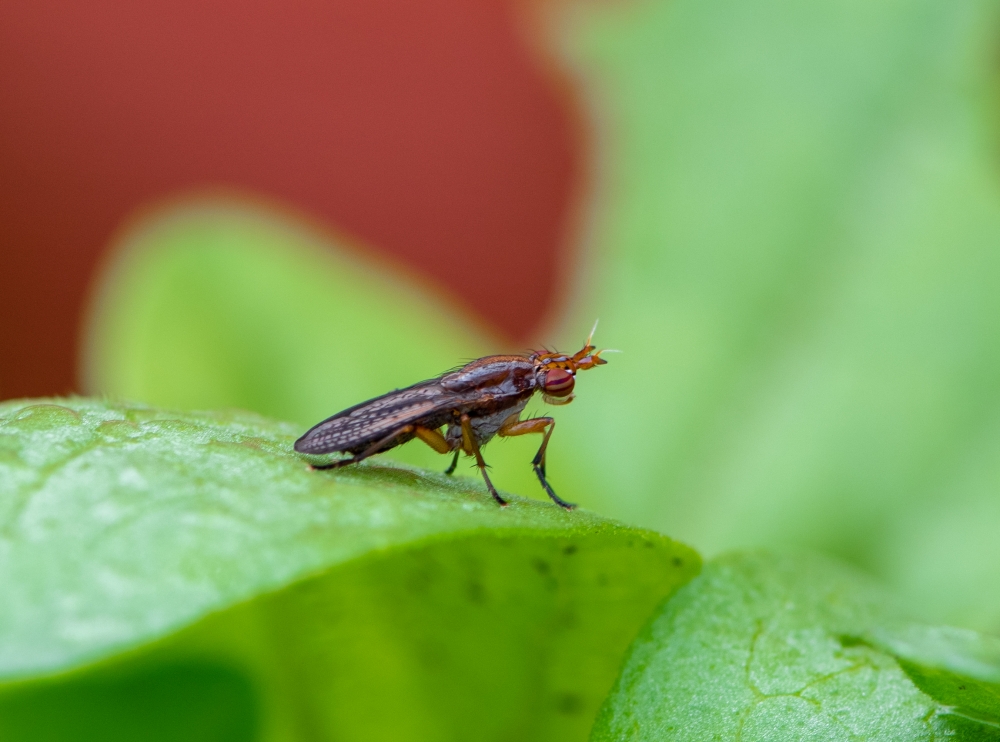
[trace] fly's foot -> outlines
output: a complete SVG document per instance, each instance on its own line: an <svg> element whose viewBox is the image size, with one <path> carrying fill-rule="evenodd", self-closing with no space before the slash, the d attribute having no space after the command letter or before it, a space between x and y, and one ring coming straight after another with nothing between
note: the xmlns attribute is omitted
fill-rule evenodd
<svg viewBox="0 0 1000 742"><path fill-rule="evenodd" d="M502 498L490 481L486 476L485 471L483 473L487 486L489 492L496 502L502 507L507 507L510 503Z"/></svg>
<svg viewBox="0 0 1000 742"><path fill-rule="evenodd" d="M533 468L543 488L549 497L558 505L567 510L571 510L577 506L560 498L554 491L548 483L545 477L544 466L545 465L533 462Z"/></svg>

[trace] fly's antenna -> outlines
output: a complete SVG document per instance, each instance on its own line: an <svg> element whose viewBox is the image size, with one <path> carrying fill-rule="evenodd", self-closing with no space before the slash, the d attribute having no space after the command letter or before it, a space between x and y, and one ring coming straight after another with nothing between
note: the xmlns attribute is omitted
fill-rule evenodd
<svg viewBox="0 0 1000 742"><path fill-rule="evenodd" d="M594 320L595 322L589 334L584 347L592 347L592 340L598 326L599 322L599 318Z"/></svg>
<svg viewBox="0 0 1000 742"><path fill-rule="evenodd" d="M599 323L599 319L597 319L594 324L582 349L572 356L573 363L578 365L582 368L589 368L596 364L597 365L605 363L598 358L596 354L591 355L594 348L592 341L595 332Z"/></svg>

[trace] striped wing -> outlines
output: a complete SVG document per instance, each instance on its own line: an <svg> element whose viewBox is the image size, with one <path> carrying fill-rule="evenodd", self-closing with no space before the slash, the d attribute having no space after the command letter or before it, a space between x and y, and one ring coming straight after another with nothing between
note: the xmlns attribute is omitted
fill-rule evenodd
<svg viewBox="0 0 1000 742"><path fill-rule="evenodd" d="M371 444L384 438L407 424L426 420L434 428L444 423L433 424L433 419L463 403L464 396L445 390L436 379L386 394L343 411L319 423L303 435L294 445L297 452L314 454L340 452Z"/></svg>

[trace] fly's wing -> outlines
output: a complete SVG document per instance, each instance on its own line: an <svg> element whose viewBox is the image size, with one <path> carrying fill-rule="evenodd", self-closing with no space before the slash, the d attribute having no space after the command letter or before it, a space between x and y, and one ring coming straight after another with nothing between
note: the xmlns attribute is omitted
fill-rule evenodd
<svg viewBox="0 0 1000 742"><path fill-rule="evenodd" d="M384 438L405 425L434 417L463 403L462 395L447 391L436 379L389 393L347 409L319 423L303 435L294 445L295 451L313 454L340 452L371 444Z"/></svg>

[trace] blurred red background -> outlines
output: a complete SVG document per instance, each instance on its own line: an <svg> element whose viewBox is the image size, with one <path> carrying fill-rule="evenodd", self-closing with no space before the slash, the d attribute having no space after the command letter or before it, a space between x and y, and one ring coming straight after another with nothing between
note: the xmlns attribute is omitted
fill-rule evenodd
<svg viewBox="0 0 1000 742"><path fill-rule="evenodd" d="M4 4L0 14L0 213L0 398L65 393L74 389L81 312L102 252L120 223L143 204L208 187L235 188L287 204L399 260L443 286L513 342L525 342L552 308L557 289L557 261L568 238L570 208L581 167L573 101L524 33L525 15L512 0L391 2L384 0L282 3L93 1L27 0Z"/></svg>

